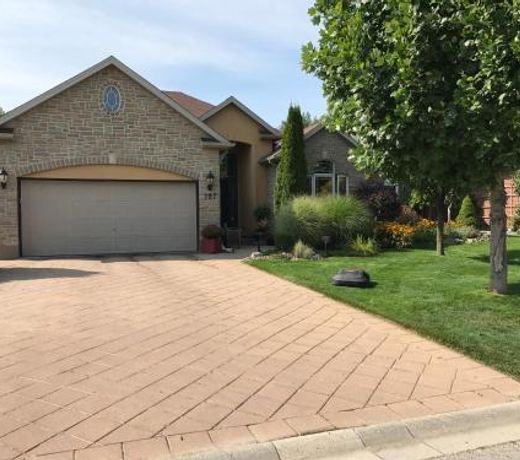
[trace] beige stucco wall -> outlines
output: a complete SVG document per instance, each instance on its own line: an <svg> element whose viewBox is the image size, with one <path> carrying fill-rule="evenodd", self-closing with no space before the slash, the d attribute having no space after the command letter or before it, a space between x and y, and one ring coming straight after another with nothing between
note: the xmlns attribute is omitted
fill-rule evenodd
<svg viewBox="0 0 520 460"><path fill-rule="evenodd" d="M130 166L112 165L90 165L84 166L67 167L44 171L28 174L23 177L28 177L46 179L67 179L90 180L111 180L144 181L190 181L190 178L166 171L148 168Z"/></svg>
<svg viewBox="0 0 520 460"><path fill-rule="evenodd" d="M218 177L219 167L218 150L203 149L202 138L207 136L202 130L112 65L14 119L4 126L14 128L14 140L0 140L0 167L5 167L10 175L6 189L0 190L0 257L18 257L18 212L17 177L65 167L85 165L111 165L134 166L166 171L199 181L200 227L211 223L218 224L220 220L219 183ZM117 115L108 115L103 110L101 102L102 91L107 84L114 84L119 87L123 101L123 109ZM204 178L210 170L216 175L216 197L208 195Z"/></svg>
<svg viewBox="0 0 520 460"><path fill-rule="evenodd" d="M250 150L242 149L241 153L248 156L239 160L240 169L239 186L240 225L247 232L253 231L255 224L253 213L255 208L267 203L266 170L258 163L261 158L272 151L272 140L262 138L259 124L232 103L205 121L205 123L231 141L245 143L251 146Z"/></svg>

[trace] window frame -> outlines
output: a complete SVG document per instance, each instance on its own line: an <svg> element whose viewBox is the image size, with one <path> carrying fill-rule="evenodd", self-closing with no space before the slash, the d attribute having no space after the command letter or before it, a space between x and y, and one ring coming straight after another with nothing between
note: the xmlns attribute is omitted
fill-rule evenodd
<svg viewBox="0 0 520 460"><path fill-rule="evenodd" d="M337 174L336 181L335 197L336 196L349 196L350 194L350 179L349 175L345 174ZM340 184L343 179L345 182L345 194L340 193L339 188Z"/></svg>

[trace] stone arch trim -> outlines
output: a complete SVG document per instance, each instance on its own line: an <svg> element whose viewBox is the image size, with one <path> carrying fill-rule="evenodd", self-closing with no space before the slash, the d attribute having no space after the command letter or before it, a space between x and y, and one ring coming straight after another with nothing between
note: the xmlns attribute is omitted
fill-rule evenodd
<svg viewBox="0 0 520 460"><path fill-rule="evenodd" d="M149 169L154 169L172 173L187 177L194 180L199 180L200 178L198 173L190 169L178 166L170 162L152 160L141 158L125 158L113 157L109 155L78 157L70 159L49 160L41 162L33 163L27 166L18 168L16 174L18 177L30 174L68 167L102 165L108 165L131 166Z"/></svg>

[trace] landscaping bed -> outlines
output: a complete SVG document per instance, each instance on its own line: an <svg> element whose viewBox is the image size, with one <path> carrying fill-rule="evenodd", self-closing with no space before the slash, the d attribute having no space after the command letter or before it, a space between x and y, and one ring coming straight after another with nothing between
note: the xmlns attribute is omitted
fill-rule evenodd
<svg viewBox="0 0 520 460"><path fill-rule="evenodd" d="M509 242L510 293L505 296L494 295L486 290L489 274L488 243L463 244L448 247L446 257L438 257L432 249L411 249L399 251L387 251L371 258L347 257L340 254L318 260L292 260L274 256L270 258L250 261L251 265L322 293L335 299L392 320L464 353L515 377L520 378L520 237L510 237ZM339 269L357 267L369 272L374 283L370 290L332 286L331 278Z"/></svg>

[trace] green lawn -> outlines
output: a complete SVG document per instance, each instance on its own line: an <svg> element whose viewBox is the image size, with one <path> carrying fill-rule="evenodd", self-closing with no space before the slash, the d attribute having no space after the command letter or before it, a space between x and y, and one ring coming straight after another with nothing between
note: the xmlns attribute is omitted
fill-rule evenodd
<svg viewBox="0 0 520 460"><path fill-rule="evenodd" d="M509 241L510 273L510 293L505 296L494 295L486 290L488 271L488 244L481 244L454 246L448 248L446 258L437 257L432 250L417 249L400 252L390 251L372 258L332 257L319 261L285 261L277 259L250 261L251 265L315 290L346 303L393 320L492 366L516 377L520 377L520 237L511 237ZM374 288L362 289L336 287L331 284L331 278L340 268L362 268L369 272L375 284Z"/></svg>

